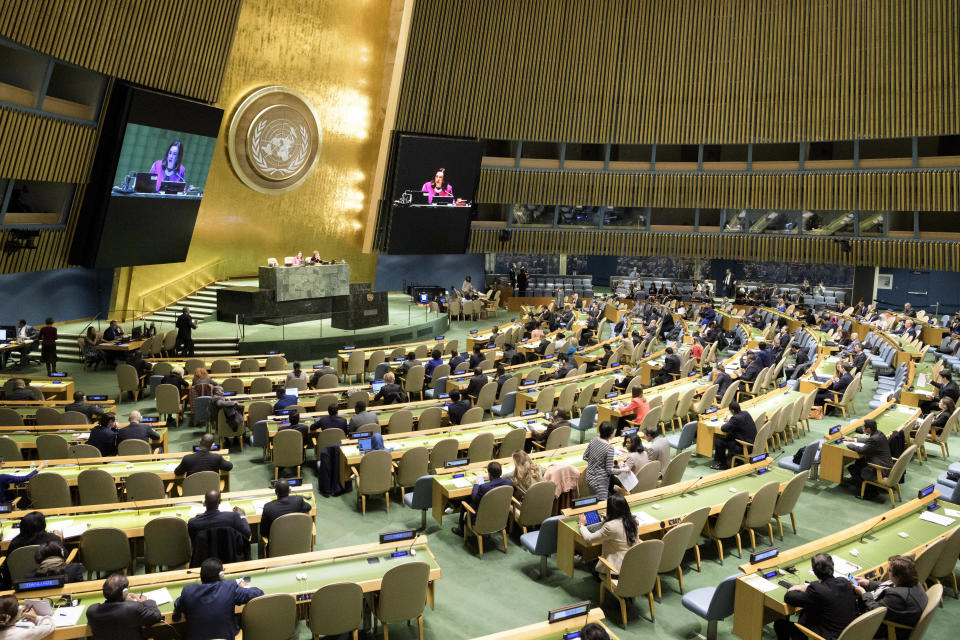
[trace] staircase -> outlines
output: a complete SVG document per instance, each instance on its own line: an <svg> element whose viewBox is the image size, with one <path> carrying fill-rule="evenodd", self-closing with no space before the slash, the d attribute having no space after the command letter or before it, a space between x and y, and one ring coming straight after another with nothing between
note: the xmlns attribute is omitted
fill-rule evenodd
<svg viewBox="0 0 960 640"><path fill-rule="evenodd" d="M174 324L184 307L189 307L193 318L197 321L198 327L202 327L203 321L216 320L216 291L227 283L215 282L163 309L156 311L133 323L124 323L128 334L133 325L154 324L158 333L165 333L174 329ZM196 357L224 357L237 355L239 339L235 336L213 337L204 337L204 331L194 332L195 353ZM81 362L78 344L79 334L70 334L59 332L57 343L58 360L66 362Z"/></svg>

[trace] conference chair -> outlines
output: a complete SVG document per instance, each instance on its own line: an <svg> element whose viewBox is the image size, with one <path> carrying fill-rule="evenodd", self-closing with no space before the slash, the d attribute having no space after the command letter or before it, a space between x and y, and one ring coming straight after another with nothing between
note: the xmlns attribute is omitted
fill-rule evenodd
<svg viewBox="0 0 960 640"><path fill-rule="evenodd" d="M99 579L100 575L116 572L127 573L132 573L132 557L129 540L124 532L117 528L105 527L88 529L81 536L79 548L82 563L87 573L88 579Z"/></svg>
<svg viewBox="0 0 960 640"><path fill-rule="evenodd" d="M359 628L363 623L364 594L362 588L354 583L341 582L326 585L315 591L311 598L308 624L313 640L329 636L337 637L343 634L352 633L353 640L358 640Z"/></svg>
<svg viewBox="0 0 960 640"><path fill-rule="evenodd" d="M18 412L13 409L5 407L0 407L0 426L7 426L20 427L24 426L22 417Z"/></svg>
<svg viewBox="0 0 960 640"><path fill-rule="evenodd" d="M102 457L100 450L91 445L82 443L70 445L68 457L73 459L96 458Z"/></svg>
<svg viewBox="0 0 960 640"><path fill-rule="evenodd" d="M653 592L655 587L664 546L664 541L655 539L640 542L629 549L625 554L619 568L614 567L602 555L599 560L608 570L601 581L599 602L603 603L605 593L609 591L619 602L623 627L626 628L627 620L626 600L644 595L648 598L651 622L655 621L654 598ZM619 575L614 579L612 575Z"/></svg>
<svg viewBox="0 0 960 640"><path fill-rule="evenodd" d="M662 587L660 574L676 571L680 593L683 594L683 577L682 562L686 553L688 544L694 528L694 524L688 522L679 524L668 530L662 538L663 548L656 579L657 600L662 600Z"/></svg>
<svg viewBox="0 0 960 640"><path fill-rule="evenodd" d="M695 554L698 572L702 571L701 557L699 545L701 537L710 513L710 507L704 507L688 513L681 521L680 524L692 524L693 528L690 531L690 537L687 543L686 550L692 549Z"/></svg>
<svg viewBox="0 0 960 640"><path fill-rule="evenodd" d="M466 425L478 423L483 421L483 407L475 406L467 410L463 415L461 419L460 425Z"/></svg>
<svg viewBox="0 0 960 640"><path fill-rule="evenodd" d="M742 574L738 573L724 579L715 587L704 587L696 589L684 595L681 601L682 606L708 622L706 640L716 640L718 622L732 615L734 611L734 595L737 578Z"/></svg>
<svg viewBox="0 0 960 640"><path fill-rule="evenodd" d="M64 424L63 419L63 414L55 408L49 407L38 407L35 416L35 424L39 426L52 426Z"/></svg>
<svg viewBox="0 0 960 640"><path fill-rule="evenodd" d="M797 534L796 520L794 512L795 507L805 486L805 483L810 474L810 470L804 470L795 475L780 492L775 505L772 518L776 520L779 531L779 537L783 540L783 526L779 517L789 515L790 517L794 534Z"/></svg>
<svg viewBox="0 0 960 640"><path fill-rule="evenodd" d="M127 476L124 485L126 497L128 501L134 501L164 499L167 495L162 479L156 473L148 472L138 472Z"/></svg>
<svg viewBox="0 0 960 640"><path fill-rule="evenodd" d="M144 558L145 570L148 574L154 570L167 570L185 565L190 561L192 549L188 531L187 521L177 517L157 517L148 521L144 527Z"/></svg>
<svg viewBox="0 0 960 640"><path fill-rule="evenodd" d="M522 547L532 554L539 556L540 560L538 578L543 579L547 573L547 558L557 552L558 522L564 516L552 516L542 521L538 530L520 535L520 543Z"/></svg>
<svg viewBox="0 0 960 640"><path fill-rule="evenodd" d="M418 623L419 640L423 640L423 611L429 598L432 606L432 598L428 590L430 569L428 564L423 562L409 562L395 566L387 571L381 580L380 593L376 596L374 629L375 635L377 620L383 625L384 640L388 640L388 624L405 621L416 618Z"/></svg>
<svg viewBox="0 0 960 640"><path fill-rule="evenodd" d="M670 460L665 468L662 472L661 486L667 486L678 483L682 478L685 471L693 454L693 450L687 450L679 453Z"/></svg>
<svg viewBox="0 0 960 640"><path fill-rule="evenodd" d="M849 623L836 640L869 640L874 638L882 623L887 611L887 607L879 607L859 616ZM811 640L825 640L820 635L798 623L795 623L796 629L805 635Z"/></svg>
<svg viewBox="0 0 960 640"><path fill-rule="evenodd" d="M296 478L301 477L301 467L303 463L304 444L302 434L294 429L286 429L278 432L273 438L272 457L275 480L279 478L279 472L281 468L296 467Z"/></svg>
<svg viewBox="0 0 960 640"><path fill-rule="evenodd" d="M515 524L521 527L522 533L526 535L528 527L537 527L546 519L552 515L556 484L551 481L540 481L529 487L523 496L522 500L512 497L510 528L511 532Z"/></svg>
<svg viewBox="0 0 960 640"><path fill-rule="evenodd" d="M299 621L297 615L297 604L293 595L286 593L276 593L257 597L249 601L244 607L241 617L242 636L244 640L275 640L292 638L296 632Z"/></svg>
<svg viewBox="0 0 960 640"><path fill-rule="evenodd" d="M78 476L78 489L80 501L80 505L85 506L104 504L117 504L119 500L115 481L112 475L103 469L84 469Z"/></svg>
<svg viewBox="0 0 960 640"><path fill-rule="evenodd" d="M413 430L414 424L414 420L412 412L408 409L401 409L392 413L389 419L387 427L387 432L392 435L409 432Z"/></svg>
<svg viewBox="0 0 960 640"><path fill-rule="evenodd" d="M524 448L528 431L524 428L514 428L503 437L500 443L498 450L497 457L502 458L512 457L513 453Z"/></svg>
<svg viewBox="0 0 960 640"><path fill-rule="evenodd" d="M716 518L712 523L708 520L704 531L706 535L716 543L720 563L723 563L724 556L722 539L736 537L738 552L738 557L742 557L742 548L740 532L750 497L749 491L742 491L731 496L724 504Z"/></svg>
<svg viewBox="0 0 960 640"><path fill-rule="evenodd" d="M181 487L181 496L205 495L208 491L220 489L220 477L218 472L214 471L201 471L187 476L183 481Z"/></svg>
<svg viewBox="0 0 960 640"><path fill-rule="evenodd" d="M501 486L488 491L481 500L476 510L467 502L461 503L468 515L465 519L464 540L469 533L477 538L478 552L482 558L483 552L483 536L500 532L502 536L504 554L507 550L507 529L513 490L512 486Z"/></svg>
<svg viewBox="0 0 960 640"><path fill-rule="evenodd" d="M23 461L22 453L17 443L8 436L0 436L0 457L5 461Z"/></svg>
<svg viewBox="0 0 960 640"><path fill-rule="evenodd" d="M435 443L430 452L429 468L431 473L435 473L436 469L442 469L446 463L457 458L459 449L459 444L457 438L446 438Z"/></svg>
<svg viewBox="0 0 960 640"><path fill-rule="evenodd" d="M179 425L183 414L183 408L180 397L179 389L173 385L167 384L161 384L157 386L155 399L157 412L161 416L173 417L176 425Z"/></svg>
<svg viewBox="0 0 960 640"><path fill-rule="evenodd" d="M269 539L265 536L263 539L267 546L267 557L276 557L309 552L313 550L314 536L314 522L313 517L305 513L288 513L278 518L271 524Z"/></svg>
<svg viewBox="0 0 960 640"><path fill-rule="evenodd" d="M418 479L428 474L429 460L429 450L424 446L418 446L410 449L404 452L399 461L393 463L395 474L395 483L400 489L401 495L401 499L405 499L405 492L407 488L415 485Z"/></svg>
<svg viewBox="0 0 960 640"><path fill-rule="evenodd" d="M493 459L494 443L494 434L490 432L477 434L471 441L468 449L467 456L471 463L487 461Z"/></svg>
<svg viewBox="0 0 960 640"><path fill-rule="evenodd" d="M902 454L898 458L894 458L895 462L888 475L885 478L882 471L888 468L871 463L867 463L876 470L876 480L862 480L861 485L860 496L863 497L867 485L872 485L877 487L882 490L886 490L889 496L892 506L895 506L894 495L895 490L898 498L902 500L899 484L902 477L910 460L916 451L916 445L911 445L904 450ZM945 434L948 429L944 429Z"/></svg>
<svg viewBox="0 0 960 640"><path fill-rule="evenodd" d="M70 491L65 478L58 474L51 472L40 472L31 478L28 485L31 502L35 509L42 509L68 507L72 506Z"/></svg>
<svg viewBox="0 0 960 640"><path fill-rule="evenodd" d="M773 533L772 520L779 493L779 482L774 481L766 484L756 491L743 518L742 528L747 530L750 536L751 548L756 550L756 541L755 528L766 527L771 546L773 545Z"/></svg>
<svg viewBox="0 0 960 640"><path fill-rule="evenodd" d="M129 439L118 442L118 456L143 455L149 455L153 453L151 446L148 442L137 439Z"/></svg>
<svg viewBox="0 0 960 640"><path fill-rule="evenodd" d="M392 463L391 454L386 451L370 451L364 454L358 466L351 466L351 471L356 480L357 488L357 504L365 516L367 496L383 494L386 501L386 508L388 513L390 504L389 495L393 480L392 473Z"/></svg>

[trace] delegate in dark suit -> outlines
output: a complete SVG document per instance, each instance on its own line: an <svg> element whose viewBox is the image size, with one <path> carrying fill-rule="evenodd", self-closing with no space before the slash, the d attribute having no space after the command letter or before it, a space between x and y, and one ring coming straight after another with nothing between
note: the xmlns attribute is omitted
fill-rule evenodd
<svg viewBox="0 0 960 640"><path fill-rule="evenodd" d="M721 430L725 435L721 437L715 437L714 444L714 454L715 466L722 468L729 468L729 455L743 450L738 440L750 443L754 442L757 432L755 422L749 412L740 410L739 403L730 403L730 409L733 414L728 421L721 426Z"/></svg>
<svg viewBox="0 0 960 640"><path fill-rule="evenodd" d="M178 620L181 614L186 616L184 640L197 640L232 639L236 637L238 630L234 611L236 606L242 605L263 594L261 589L254 587L242 587L231 578L217 581L189 584L184 587L179 598L175 600L174 620Z"/></svg>

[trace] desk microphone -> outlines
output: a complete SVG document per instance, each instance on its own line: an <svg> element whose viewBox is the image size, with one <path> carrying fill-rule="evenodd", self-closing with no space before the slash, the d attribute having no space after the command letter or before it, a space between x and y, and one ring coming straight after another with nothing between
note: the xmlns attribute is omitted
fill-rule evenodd
<svg viewBox="0 0 960 640"><path fill-rule="evenodd" d="M863 543L866 536L887 519L887 515L884 515L861 535L859 542Z"/></svg>
<svg viewBox="0 0 960 640"><path fill-rule="evenodd" d="M682 497L693 489L705 476L702 475L691 483L680 493L680 497Z"/></svg>

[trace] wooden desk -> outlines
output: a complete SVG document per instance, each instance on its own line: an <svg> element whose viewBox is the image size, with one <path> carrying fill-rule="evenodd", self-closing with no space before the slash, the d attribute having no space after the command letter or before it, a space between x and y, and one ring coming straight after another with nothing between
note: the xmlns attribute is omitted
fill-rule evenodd
<svg viewBox="0 0 960 640"><path fill-rule="evenodd" d="M753 398L740 404L742 410L748 411L754 419L765 413L768 418L778 409L805 397L801 392L778 388L764 395ZM698 424L696 448L697 454L709 457L713 456L715 437L722 434L721 427L729 418L729 410L725 409L714 413L701 415Z"/></svg>
<svg viewBox="0 0 960 640"><path fill-rule="evenodd" d="M843 481L844 469L847 464L853 460L860 458L860 454L850 449L844 444L836 442L840 437L855 434L855 429L861 426L866 419L876 420L879 430L887 436L912 424L921 415L918 408L889 401L871 412L862 418L850 422L834 434L826 434L821 451L820 472L820 478L839 484Z"/></svg>
<svg viewBox="0 0 960 640"><path fill-rule="evenodd" d="M937 540L950 534L957 526L946 527L920 519L920 515L927 511L927 505L940 495L935 491L930 496L906 502L880 515L818 540L781 552L776 558L753 565L744 563L739 569L746 574L736 580L733 634L744 640L761 640L764 624L792 613L796 610L783 601L787 590L776 582L782 580L795 584L812 578L809 572L809 558L818 553L827 553L859 568L850 572L859 577L879 573L891 555L919 552ZM943 515L945 508L960 509L960 506L941 502L937 513ZM781 574L770 581L763 578L763 573L778 570ZM794 575L782 570L789 567L798 570Z"/></svg>
<svg viewBox="0 0 960 640"><path fill-rule="evenodd" d="M593 608L585 615L565 620L552 624L546 621L533 624L476 638L473 640L562 640L566 634L579 630L588 623L596 623L605 629L611 640L618 640L617 636L610 631L608 627L599 622L604 619L604 614L601 608Z"/></svg>

